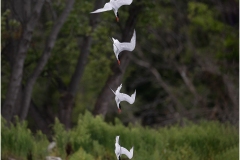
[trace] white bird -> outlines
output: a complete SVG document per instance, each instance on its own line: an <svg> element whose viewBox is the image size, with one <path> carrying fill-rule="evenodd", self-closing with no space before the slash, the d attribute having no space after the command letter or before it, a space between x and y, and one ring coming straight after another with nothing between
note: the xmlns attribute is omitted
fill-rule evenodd
<svg viewBox="0 0 240 160"><path fill-rule="evenodd" d="M52 141L54 142L51 142L48 146L47 150L49 151L47 152L51 152L54 147L56 146L56 142Z"/></svg>
<svg viewBox="0 0 240 160"><path fill-rule="evenodd" d="M115 95L115 100L118 108L118 112L121 113L121 107L120 102L122 101L126 101L131 104L133 104L135 100L136 94L136 89L135 91L131 96L131 98L129 95L122 93L120 93L120 89L122 88L122 83L117 89L115 92L110 88Z"/></svg>
<svg viewBox="0 0 240 160"><path fill-rule="evenodd" d="M133 0L110 0L110 2L106 3L103 8L97 9L97 10L90 13L97 13L106 11L113 10L116 17L117 22L119 21L119 17L118 10L122 5L129 5L131 4Z"/></svg>
<svg viewBox="0 0 240 160"><path fill-rule="evenodd" d="M115 153L118 160L121 160L121 157L119 157L123 154L125 154L130 160L133 156L133 151L134 147L131 148L130 151L129 151L123 147L122 148L119 144L119 136L116 136L115 149Z"/></svg>
<svg viewBox="0 0 240 160"><path fill-rule="evenodd" d="M118 61L119 66L120 64L119 56L120 52L121 52L125 50L129 51L133 51L135 47L136 43L136 34L135 29L132 37L130 43L125 42L121 43L116 39L112 38L114 52L116 57Z"/></svg>
<svg viewBox="0 0 240 160"><path fill-rule="evenodd" d="M48 156L47 155L46 160L63 160L59 157Z"/></svg>

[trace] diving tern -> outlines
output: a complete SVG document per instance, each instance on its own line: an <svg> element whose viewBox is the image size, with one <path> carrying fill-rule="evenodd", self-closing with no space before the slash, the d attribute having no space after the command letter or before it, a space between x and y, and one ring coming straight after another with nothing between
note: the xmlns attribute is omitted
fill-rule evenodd
<svg viewBox="0 0 240 160"><path fill-rule="evenodd" d="M129 5L131 4L133 0L110 0L110 2L106 3L103 8L98 9L90 13L97 13L106 11L113 10L116 17L117 22L119 21L119 17L118 10L122 5Z"/></svg>
<svg viewBox="0 0 240 160"><path fill-rule="evenodd" d="M113 38L111 39L113 43L113 47L115 55L118 61L119 66L120 64L119 56L120 52L121 52L125 50L129 51L133 51L135 47L136 43L136 34L135 29L132 37L130 43L124 42L125 43L120 43L118 40Z"/></svg>
<svg viewBox="0 0 240 160"><path fill-rule="evenodd" d="M56 142L52 141L54 142L51 142L48 146L47 150L49 151L47 152L51 152L54 147L56 146Z"/></svg>
<svg viewBox="0 0 240 160"><path fill-rule="evenodd" d="M123 154L125 154L130 160L133 156L133 151L134 147L131 148L130 151L129 151L123 147L122 148L119 144L119 136L116 136L115 149L115 153L118 160L121 160L121 157L119 157Z"/></svg>
<svg viewBox="0 0 240 160"><path fill-rule="evenodd" d="M115 92L110 88L115 95L115 100L118 108L118 112L121 113L121 107L120 102L122 101L126 101L131 104L133 104L135 100L136 94L136 89L135 91L131 96L131 98L129 95L122 93L120 93L120 89L122 88L122 83L117 89Z"/></svg>
<svg viewBox="0 0 240 160"><path fill-rule="evenodd" d="M59 157L48 156L44 159L47 160L63 160Z"/></svg>

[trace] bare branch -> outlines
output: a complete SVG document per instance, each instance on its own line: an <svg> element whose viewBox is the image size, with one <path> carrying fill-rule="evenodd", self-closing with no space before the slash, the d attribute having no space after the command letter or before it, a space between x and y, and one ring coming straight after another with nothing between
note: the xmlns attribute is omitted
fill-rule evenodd
<svg viewBox="0 0 240 160"><path fill-rule="evenodd" d="M230 79L229 76L224 74L223 77L223 81L226 87L228 94L228 95L232 102L233 106L237 109L239 109L239 95L237 87L235 87L233 83Z"/></svg>
<svg viewBox="0 0 240 160"><path fill-rule="evenodd" d="M178 112L182 112L184 109L184 107L182 105L175 96L172 92L170 88L165 82L162 78L160 74L157 69L152 66L151 65L151 64L145 61L140 60L136 58L132 55L129 55L129 56L134 63L138 64L138 65L148 69L155 77L156 79L163 88L169 95L173 101L176 105ZM143 55L143 53L141 53L142 52L140 48L138 47L136 48L137 52L140 52L140 53L138 53Z"/></svg>
<svg viewBox="0 0 240 160"><path fill-rule="evenodd" d="M20 1L9 0L10 6L10 8L12 12L13 13L15 18L23 25L23 23L24 19L23 21L24 18L23 13L22 15L19 10L18 12L15 7L15 4L17 6L21 5L22 6L21 2L19 5L19 3ZM21 9L22 9L22 7L18 7Z"/></svg>
<svg viewBox="0 0 240 160"><path fill-rule="evenodd" d="M57 19L57 15L53 8L51 0L46 0L46 1L51 12L53 21L55 21Z"/></svg>
<svg viewBox="0 0 240 160"><path fill-rule="evenodd" d="M23 12L24 18L24 19L26 22L29 18L31 14L31 2L33 1L29 0L23 0L23 10L24 14Z"/></svg>
<svg viewBox="0 0 240 160"><path fill-rule="evenodd" d="M199 97L199 96L192 82L188 76L187 75L187 70L186 66L182 66L178 65L176 62L174 63L176 68L181 76L184 82L189 89L190 91L195 97L197 100Z"/></svg>

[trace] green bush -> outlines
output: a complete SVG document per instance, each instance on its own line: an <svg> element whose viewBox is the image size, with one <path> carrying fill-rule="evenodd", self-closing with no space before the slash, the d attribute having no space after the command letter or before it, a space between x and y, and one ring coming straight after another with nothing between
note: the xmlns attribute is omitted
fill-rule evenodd
<svg viewBox="0 0 240 160"><path fill-rule="evenodd" d="M78 123L75 127L68 131L66 131L61 123L56 119L55 123L53 127L54 133L54 139L57 143L57 147L55 150L55 155L66 158L65 147L68 142L72 145L73 153L69 156L70 160L88 160L95 159L100 160L117 159L114 152L115 142L115 138L118 134L120 137L120 144L129 150L134 145L134 155L132 159L145 160L149 159L158 160L176 160L181 159L188 160L205 160L238 159L239 147L238 145L239 137L237 128L228 124L222 124L218 122L208 122L204 121L198 124L189 123L184 127L176 126L153 129L131 124L126 128L117 118L113 124L108 124L99 116L93 117L88 111L84 114L79 116ZM10 154L25 159L30 148L34 154L34 157L43 157L45 154L44 150L46 150L48 143L43 135L39 134L37 139L28 129L25 122L14 126L12 124L10 128L6 127L6 123L2 120L2 155ZM122 159L127 159L127 156L122 156ZM12 137L16 137L14 141Z"/></svg>
<svg viewBox="0 0 240 160"><path fill-rule="evenodd" d="M27 155L32 155L33 159L43 159L47 154L46 146L47 146L49 142L48 141L45 135L40 132L40 131L35 134L37 135L33 135L31 131L27 128L27 124L25 121L20 123L18 119L19 118L15 118L17 123L15 125L11 124L7 125L6 121L2 118L1 119L1 137L2 159L8 159L8 157L12 157L10 158L16 157L19 159L26 159Z"/></svg>

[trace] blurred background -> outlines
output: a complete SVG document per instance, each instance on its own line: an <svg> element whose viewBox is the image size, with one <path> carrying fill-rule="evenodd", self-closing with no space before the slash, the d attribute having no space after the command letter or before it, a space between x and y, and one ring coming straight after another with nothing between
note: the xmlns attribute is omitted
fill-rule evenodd
<svg viewBox="0 0 240 160"><path fill-rule="evenodd" d="M107 122L113 122L116 116L126 125L130 123L139 123L144 126L156 127L177 124L184 125L184 118L197 123L201 119L228 122L234 125L238 125L239 111L239 49L239 2L235 0L184 0L180 1L174 0L149 1L134 0L130 6L122 6L119 10L120 21L117 23L113 11L96 14L89 13L101 7L108 1L102 0L24 0L20 1L10 0L1 0L1 109L2 117L8 122L13 122L16 115L21 120L27 120L29 126L32 131L40 130L49 135L56 116L66 129L70 129L77 124L78 116L86 111L90 112L94 115L102 115ZM134 28L136 32L136 48L131 52L124 52L120 54L121 65L119 66L113 51L113 47L109 37L117 38L121 42L129 42L132 36ZM130 95L136 90L136 102L131 105L126 102L122 102L122 113L118 114L114 96L109 87L115 91L120 84L124 85L120 91Z"/></svg>

